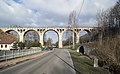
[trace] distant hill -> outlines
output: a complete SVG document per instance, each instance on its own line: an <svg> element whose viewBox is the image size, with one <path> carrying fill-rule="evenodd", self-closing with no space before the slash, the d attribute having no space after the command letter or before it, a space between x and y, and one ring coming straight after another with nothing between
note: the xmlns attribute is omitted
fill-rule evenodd
<svg viewBox="0 0 120 74"><path fill-rule="evenodd" d="M17 40L16 37L10 34L3 32L0 28L0 40Z"/></svg>

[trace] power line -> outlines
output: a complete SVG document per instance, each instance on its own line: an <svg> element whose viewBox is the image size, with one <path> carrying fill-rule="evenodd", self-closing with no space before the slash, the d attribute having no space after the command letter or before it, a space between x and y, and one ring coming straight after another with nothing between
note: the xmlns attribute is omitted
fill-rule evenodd
<svg viewBox="0 0 120 74"><path fill-rule="evenodd" d="M82 4L78 13L77 20L82 10L84 3L85 0L83 0L82 3Z"/></svg>

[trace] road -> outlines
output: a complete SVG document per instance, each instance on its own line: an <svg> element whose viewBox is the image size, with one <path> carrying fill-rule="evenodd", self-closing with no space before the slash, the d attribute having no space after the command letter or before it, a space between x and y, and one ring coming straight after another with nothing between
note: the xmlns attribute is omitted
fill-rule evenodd
<svg viewBox="0 0 120 74"><path fill-rule="evenodd" d="M54 49L54 51L45 55L39 57L25 62L20 63L16 65L9 67L5 69L0 70L0 74L75 74L75 70L72 68L74 68L73 64L69 51L66 49L56 49L58 48Z"/></svg>

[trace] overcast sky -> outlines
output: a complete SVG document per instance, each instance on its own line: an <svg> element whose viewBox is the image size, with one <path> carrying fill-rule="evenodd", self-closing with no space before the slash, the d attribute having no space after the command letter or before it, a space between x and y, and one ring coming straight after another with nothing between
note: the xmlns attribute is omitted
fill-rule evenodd
<svg viewBox="0 0 120 74"><path fill-rule="evenodd" d="M78 10L79 12L83 0L0 0L0 26L10 26L14 25L25 26L58 26L66 26L68 22L68 17L71 11L72 12L74 9L78 15ZM81 14L80 14L78 22L79 26L96 26L96 22L95 18L96 16L96 12L100 10L101 9L107 9L114 5L115 4L117 0L85 0Z"/></svg>
<svg viewBox="0 0 120 74"><path fill-rule="evenodd" d="M68 18L69 14L74 10L75 12L76 10L77 16L79 11L83 0L0 0L0 26L11 26L15 25L22 26L32 26L36 27L45 26L67 26L68 22ZM102 9L105 10L112 7L116 2L118 0L85 0L84 3L81 13L78 19L78 25L84 27L91 27L96 26L96 13L100 10ZM58 35L53 32L47 32L47 38L53 38L53 42L55 43L58 39L57 36ZM81 34L84 33L83 31Z"/></svg>

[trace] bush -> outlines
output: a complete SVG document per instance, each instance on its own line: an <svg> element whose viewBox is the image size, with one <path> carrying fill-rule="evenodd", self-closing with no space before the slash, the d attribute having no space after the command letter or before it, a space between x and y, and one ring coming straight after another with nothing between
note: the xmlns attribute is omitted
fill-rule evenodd
<svg viewBox="0 0 120 74"><path fill-rule="evenodd" d="M98 60L98 65L101 67L103 67L104 63L104 61L102 60Z"/></svg>
<svg viewBox="0 0 120 74"><path fill-rule="evenodd" d="M110 71L111 72L115 74L120 74L120 65L115 64L111 64L113 65L110 65L109 69Z"/></svg>
<svg viewBox="0 0 120 74"><path fill-rule="evenodd" d="M18 45L19 48L20 46L20 49L24 49L25 45L23 42L19 42Z"/></svg>

